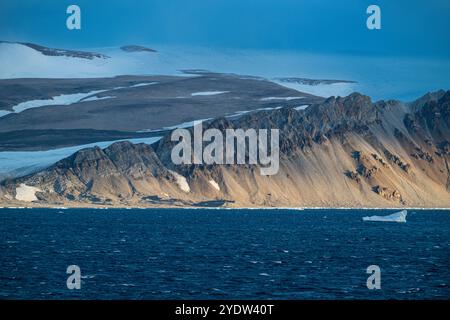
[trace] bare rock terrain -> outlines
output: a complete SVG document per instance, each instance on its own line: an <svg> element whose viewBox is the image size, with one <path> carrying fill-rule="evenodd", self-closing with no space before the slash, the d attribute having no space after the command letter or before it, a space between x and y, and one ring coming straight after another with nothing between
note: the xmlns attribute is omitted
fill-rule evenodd
<svg viewBox="0 0 450 320"><path fill-rule="evenodd" d="M235 119L220 117L208 123L207 127L223 130L230 128L275 128L280 130L280 171L274 176L262 176L256 165L174 165L169 158L173 144L169 134L153 145L119 142L105 149L96 148L84 149L44 170L30 176L3 182L0 191L0 204L5 205L25 205L17 199L17 188L31 187L37 200L24 204L31 206L165 206L215 206L222 205L234 207L444 207L450 207L450 172L449 168L450 124L450 90L442 94L426 96L409 105L396 101L372 102L369 97L356 93L343 97L331 97L304 110L297 110L288 106L280 109L254 112Z"/></svg>

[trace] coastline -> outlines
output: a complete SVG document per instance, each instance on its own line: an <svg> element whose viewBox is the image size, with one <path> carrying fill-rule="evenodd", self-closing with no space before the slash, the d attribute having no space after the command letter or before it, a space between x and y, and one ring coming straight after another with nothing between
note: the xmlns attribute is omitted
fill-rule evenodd
<svg viewBox="0 0 450 320"><path fill-rule="evenodd" d="M409 207L405 206L393 207L346 207L340 206L332 207L334 206L326 207L309 206L301 207L288 207L284 206L278 207L271 207L255 206L251 207L245 206L240 207L226 206L213 206L209 207L199 206L175 206L171 205L143 206L116 206L94 205L64 206L54 206L34 205L30 206L18 205L0 205L0 209L46 209L59 210L80 209L103 210L114 209L127 210L137 210L166 209L170 210L173 209L196 210L290 210L294 211L313 210L390 210L429 210L450 211L450 207Z"/></svg>

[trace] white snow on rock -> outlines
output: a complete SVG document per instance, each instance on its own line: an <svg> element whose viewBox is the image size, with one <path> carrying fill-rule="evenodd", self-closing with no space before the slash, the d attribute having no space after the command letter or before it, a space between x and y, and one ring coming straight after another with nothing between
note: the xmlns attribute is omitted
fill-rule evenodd
<svg viewBox="0 0 450 320"><path fill-rule="evenodd" d="M11 113L12 113L14 112L4 110L0 110L0 117L6 116L7 115Z"/></svg>
<svg viewBox="0 0 450 320"><path fill-rule="evenodd" d="M191 96L208 96L217 95L227 93L230 91L205 91L203 92L199 92L191 93Z"/></svg>
<svg viewBox="0 0 450 320"><path fill-rule="evenodd" d="M297 110L297 111L306 109L309 105L301 105L293 108L296 110Z"/></svg>
<svg viewBox="0 0 450 320"><path fill-rule="evenodd" d="M202 119L185 122L172 126L167 127L163 127L162 130L173 130L179 128L189 128L194 126L195 122L204 122L210 120L214 118L205 118L207 119ZM147 132L149 131L145 131L143 132ZM155 130L158 131L160 130Z"/></svg>
<svg viewBox="0 0 450 320"><path fill-rule="evenodd" d="M288 88L296 90L302 92L322 97L339 96L346 96L350 94L355 91L355 84L351 83L339 83L325 84L313 85L294 83L290 83L279 81L273 81L278 84Z"/></svg>
<svg viewBox="0 0 450 320"><path fill-rule="evenodd" d="M217 190L218 191L220 191L220 187L219 185L215 180L211 179L210 181L209 179L209 182L213 188Z"/></svg>
<svg viewBox="0 0 450 320"><path fill-rule="evenodd" d="M28 185L22 183L20 186L16 188L16 194L15 198L20 201L30 202L38 200L35 194L36 192L40 192L42 191L38 188L30 186L26 186Z"/></svg>
<svg viewBox="0 0 450 320"><path fill-rule="evenodd" d="M27 109L36 108L53 105L70 105L75 103L93 101L116 98L115 96L110 96L98 97L97 94L108 91L146 86L155 84L158 82L151 82L149 83L141 83L137 84L127 87L118 87L111 89L100 90L96 90L84 93L64 94L52 97L51 99L41 99L26 101L13 106L13 112L4 110L0 110L0 117L4 116L11 113L19 113Z"/></svg>
<svg viewBox="0 0 450 320"><path fill-rule="evenodd" d="M117 98L114 96L107 96L99 97L95 95L93 96L91 96L81 100L79 102L95 101L109 99Z"/></svg>
<svg viewBox="0 0 450 320"><path fill-rule="evenodd" d="M190 187L185 177L181 175L174 171L170 171L176 179L176 181L180 189L185 192L188 193L190 192Z"/></svg>
<svg viewBox="0 0 450 320"><path fill-rule="evenodd" d="M108 90L97 90L85 93L65 94L52 97L51 99L42 99L26 101L13 106L14 113L19 113L25 110L33 108L37 108L45 106L54 105L69 105L78 102L83 99L92 95L103 92ZM0 117L7 115L12 112L4 111L0 111Z"/></svg>
<svg viewBox="0 0 450 320"><path fill-rule="evenodd" d="M264 97L266 98L261 98L260 101L264 101L281 100L287 101L299 99L304 99L304 97Z"/></svg>
<svg viewBox="0 0 450 320"><path fill-rule="evenodd" d="M138 87L152 85L159 83L157 82L151 82L147 83L141 83L130 86L132 87Z"/></svg>
<svg viewBox="0 0 450 320"><path fill-rule="evenodd" d="M387 222L399 222L404 223L406 222L407 210L403 210L386 216L371 216L363 217L363 221L368 221Z"/></svg>
<svg viewBox="0 0 450 320"><path fill-rule="evenodd" d="M241 111L237 111L231 114L227 115L226 114L226 118L235 118L252 112L263 111L277 110L283 108L283 106L280 106L276 107L271 107L261 108L250 110Z"/></svg>
<svg viewBox="0 0 450 320"><path fill-rule="evenodd" d="M79 77L83 77L83 74L93 74L94 77L100 74L106 59L96 58L91 60L80 58L61 56L47 56L36 50L24 45L13 43L0 43L0 78L15 78L42 77L57 78L76 77L77 72Z"/></svg>

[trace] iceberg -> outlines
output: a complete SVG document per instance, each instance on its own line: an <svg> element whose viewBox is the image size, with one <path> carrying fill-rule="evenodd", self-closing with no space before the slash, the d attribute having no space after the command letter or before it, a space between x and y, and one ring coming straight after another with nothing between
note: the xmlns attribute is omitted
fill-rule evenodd
<svg viewBox="0 0 450 320"><path fill-rule="evenodd" d="M401 222L405 223L406 222L407 210L403 210L386 216L370 216L362 217L363 221L370 221L389 222Z"/></svg>

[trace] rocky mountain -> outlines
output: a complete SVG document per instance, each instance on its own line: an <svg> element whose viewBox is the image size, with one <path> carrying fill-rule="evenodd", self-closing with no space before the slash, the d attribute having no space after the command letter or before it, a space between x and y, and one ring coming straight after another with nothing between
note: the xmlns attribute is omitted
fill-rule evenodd
<svg viewBox="0 0 450 320"><path fill-rule="evenodd" d="M153 53L158 52L155 50L144 46L136 45L127 45L120 47L120 49L126 52L148 52Z"/></svg>
<svg viewBox="0 0 450 320"><path fill-rule="evenodd" d="M43 205L86 206L93 205L134 206L219 205L248 207L450 207L450 91L427 95L410 104L405 104L395 100L372 102L369 97L356 93L343 97L331 97L302 110L290 107L252 113L236 119L220 118L206 124L204 128L216 128L223 132L227 128L280 129L280 169L276 175L262 176L256 165L174 165L169 157L173 146L169 134L153 146L125 142L116 143L105 149L96 148L84 149L44 170L30 176L3 182L0 192L0 203L14 205Z"/></svg>

